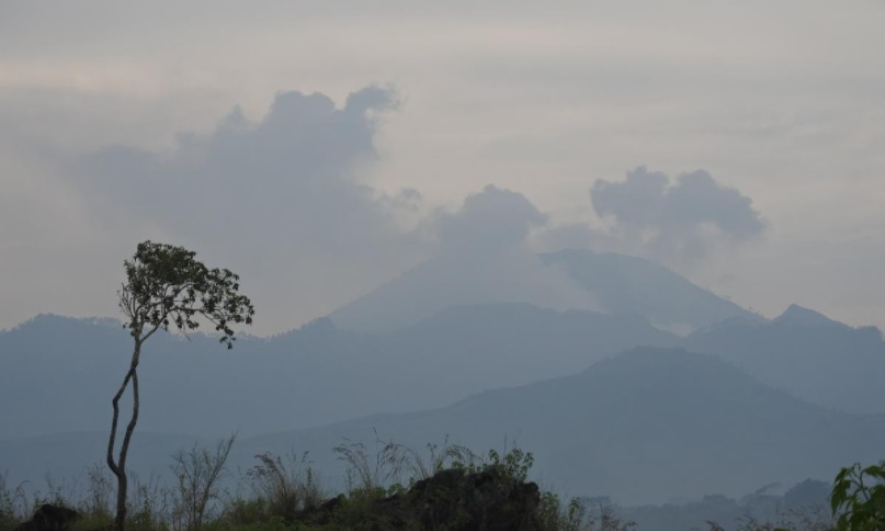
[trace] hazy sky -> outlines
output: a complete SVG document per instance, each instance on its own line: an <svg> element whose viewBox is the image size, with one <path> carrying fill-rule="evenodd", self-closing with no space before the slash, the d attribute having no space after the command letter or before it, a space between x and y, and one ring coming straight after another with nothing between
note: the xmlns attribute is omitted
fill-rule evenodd
<svg viewBox="0 0 885 531"><path fill-rule="evenodd" d="M794 301L853 324L885 325L885 33L885 1L785 1L563 2L494 1L182 2L0 2L0 329L47 311L79 316L116 315L115 292L137 241L148 238L186 245L207 261L242 273L243 287L257 305L259 334L281 331L329 312L435 253L447 253L454 233L490 240L514 238L527 250L579 246L641 254L663 262L707 288L772 317Z"/></svg>

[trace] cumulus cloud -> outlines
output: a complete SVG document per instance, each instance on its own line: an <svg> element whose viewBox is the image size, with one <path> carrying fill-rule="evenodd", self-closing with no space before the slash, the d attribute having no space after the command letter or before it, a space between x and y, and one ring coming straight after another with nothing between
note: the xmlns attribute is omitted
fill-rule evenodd
<svg viewBox="0 0 885 531"><path fill-rule="evenodd" d="M398 213L419 210L422 200L417 190L405 190L398 194L384 194L361 180L362 169L377 158L375 141L383 114L397 107L396 95L389 89L371 86L351 94L340 108L323 93L279 92L265 116L254 122L234 108L209 135L181 134L174 149L163 153L127 146L108 147L81 158L73 165L78 187L92 207L95 217L104 221L113 236L130 240L145 227L156 227L154 234L191 247L235 268L258 290L267 313L276 315L273 329L285 328L328 311L413 264L423 253L423 243L400 227Z"/></svg>
<svg viewBox="0 0 885 531"><path fill-rule="evenodd" d="M395 99L391 91L370 86L352 94L340 110L325 94L279 93L265 118L254 124L235 108L209 136L181 135L177 150L163 154L122 146L106 148L82 160L78 168L93 197L117 208L117 214L139 216L173 228L175 232L205 239L223 239L244 242L282 242L339 257L372 252L373 245L394 233L388 207L394 202L355 180L354 166L376 157L373 144L378 114L394 107Z"/></svg>
<svg viewBox="0 0 885 531"><path fill-rule="evenodd" d="M463 205L457 212L440 214L437 220L439 237L443 252L487 252L491 250L511 249L522 245L532 229L540 227L547 223L548 217L542 213L522 194L488 185L482 192L470 195L465 199Z"/></svg>
<svg viewBox="0 0 885 531"><path fill-rule="evenodd" d="M590 191L592 204L596 213L605 220L611 221L612 234L644 247L646 251L659 256L699 258L705 255L713 242L723 240L729 243L740 243L760 235L766 227L766 223L752 206L752 200L735 189L717 183L708 172L701 170L679 175L674 182L664 173L648 171L644 166L627 173L625 181L614 182L600 179L595 182Z"/></svg>
<svg viewBox="0 0 885 531"><path fill-rule="evenodd" d="M528 244L530 234L547 226L548 216L540 211L522 194L490 185L479 192L466 197L461 208L455 212L442 215L439 220L439 235L440 244L435 262L430 266L441 269L441 275L449 279L448 286L431 296L439 301L454 297L463 304L497 302L525 302L557 310L599 308L588 292L574 282L563 268L543 264Z"/></svg>
<svg viewBox="0 0 885 531"><path fill-rule="evenodd" d="M106 281L139 240L149 238L181 244L198 251L208 261L232 268L242 275L244 287L261 310L259 333L279 331L337 309L431 256L431 260L421 268L423 295L403 294L399 310L395 304L381 314L420 317L449 305L496 302L525 302L558 309L597 307L587 292L573 283L566 272L541 264L530 243L540 233L564 243L584 239L591 248L652 255L703 255L714 238L741 242L758 234L764 226L748 199L735 190L718 185L705 171L683 175L672 181L664 174L639 168L621 182L597 181L592 189L592 203L600 217L611 222L607 227L550 227L549 218L522 194L491 185L465 198L459 208L430 210L416 189L384 194L360 177L378 156L375 145L383 118L399 104L390 88L368 87L351 94L340 106L322 93L279 92L266 114L255 120L236 107L206 134L180 134L173 148L161 151L126 145L106 147L63 161L59 195L78 195L72 207L89 220L68 224L99 230L70 240L76 251L65 258L69 262L106 264L79 286L84 293L113 293ZM419 229L405 229L403 218Z"/></svg>
<svg viewBox="0 0 885 531"><path fill-rule="evenodd" d="M565 270L557 266L544 265L528 244L530 235L547 224L549 218L520 193L489 185L480 192L468 195L455 211L437 210L426 222L425 230L436 238L437 244L430 259L401 277L334 313L331 318L340 326L365 331L389 331L413 324L448 307L465 305L497 303L527 303L560 310L575 309L599 309L591 294L573 281Z"/></svg>
<svg viewBox="0 0 885 531"><path fill-rule="evenodd" d="M589 249L597 251L624 252L629 253L631 252L620 238L592 226L588 223L578 223L561 224L549 226L531 235L530 240L532 248L540 252L554 252L566 249Z"/></svg>

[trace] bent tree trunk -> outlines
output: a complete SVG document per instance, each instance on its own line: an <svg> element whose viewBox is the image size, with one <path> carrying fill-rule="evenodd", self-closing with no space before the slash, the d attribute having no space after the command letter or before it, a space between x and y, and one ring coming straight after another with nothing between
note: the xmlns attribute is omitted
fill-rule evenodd
<svg viewBox="0 0 885 531"><path fill-rule="evenodd" d="M170 325L185 333L198 327L197 317L204 317L222 334L219 341L232 349L235 336L232 324L251 324L255 309L248 297L239 294L239 276L226 269L209 269L201 262L194 259L195 253L181 247L155 243L148 240L139 244L133 259L123 261L127 279L119 292L119 306L127 320L124 324L134 341L134 348L130 365L122 384L113 399L113 417L106 458L109 467L117 479L117 503L114 527L116 531L124 531L127 510L126 503L128 486L126 468L126 462L132 435L138 419L140 402L137 371L141 347L158 329L169 330ZM114 454L119 418L119 401L132 383L132 412L116 460Z"/></svg>
<svg viewBox="0 0 885 531"><path fill-rule="evenodd" d="M112 400L113 412L112 424L107 451L107 463L117 480L117 488L116 511L114 526L114 531L124 531L127 512L126 506L128 487L128 479L126 471L126 461L131 440L138 418L140 405L137 369L140 353L141 341L137 339L130 367L118 391ZM119 402L131 382L132 386L133 400L132 415L127 425L117 458L113 457L119 418Z"/></svg>

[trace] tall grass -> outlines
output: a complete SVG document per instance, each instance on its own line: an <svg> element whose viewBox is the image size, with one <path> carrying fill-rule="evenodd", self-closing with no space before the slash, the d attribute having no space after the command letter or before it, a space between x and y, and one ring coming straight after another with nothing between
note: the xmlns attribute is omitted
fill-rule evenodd
<svg viewBox="0 0 885 531"><path fill-rule="evenodd" d="M299 455L294 449L282 456L264 452L255 456L259 462L247 472L246 476L251 485L256 501L250 504L247 500L239 499L228 519L238 523L245 523L257 519L277 518L290 523L299 511L316 507L325 501L326 497L306 452ZM251 506L251 514L247 513Z"/></svg>
<svg viewBox="0 0 885 531"><path fill-rule="evenodd" d="M446 469L460 468L467 474L491 469L517 482L527 481L533 458L532 454L513 447L502 454L493 450L483 457L446 439L440 445L428 444L421 452L395 442L381 440L376 434L374 447L345 440L332 450L347 467L347 493L334 499L322 486L308 454L293 450L286 454L261 453L255 456L256 464L235 478L238 486L235 495L216 488L218 478L228 473L224 465L233 443L233 437L207 449L196 446L173 455L171 468L178 474L173 484L163 484L153 477L143 481L134 476L130 493L127 529L133 531L340 531L359 528L361 522L370 520L376 507L392 495L408 495L409 487ZM109 529L113 521L116 483L104 465L98 464L89 469L84 485L53 481L47 476L44 489L36 489L30 482L10 486L7 474L0 474L0 531L13 531L18 523L27 519L40 504L48 502L76 509L83 516L71 531L93 531ZM635 526L622 510L600 499L576 498L562 501L553 491L544 490L535 513L540 531L634 531ZM707 522L708 531L827 531L834 525L828 513L822 508L786 511L766 522L747 516L735 522ZM304 519L331 500L337 520L315 525Z"/></svg>

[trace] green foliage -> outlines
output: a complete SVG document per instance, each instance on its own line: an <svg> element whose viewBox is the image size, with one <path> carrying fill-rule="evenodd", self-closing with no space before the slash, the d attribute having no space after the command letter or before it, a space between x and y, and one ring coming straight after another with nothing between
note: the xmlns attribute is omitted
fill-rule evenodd
<svg viewBox="0 0 885 531"><path fill-rule="evenodd" d="M96 463L90 467L87 473L88 483L86 497L81 500L79 509L85 516L80 520L82 524L87 517L101 522L87 527L84 524L84 529L95 529L108 524L113 518L114 480L108 473L107 468L103 467Z"/></svg>
<svg viewBox="0 0 885 531"><path fill-rule="evenodd" d="M882 531L885 527L885 460L876 465L864 467L857 463L850 467L844 468L836 476L830 499L833 515L837 518L836 531Z"/></svg>
<svg viewBox="0 0 885 531"><path fill-rule="evenodd" d="M398 489L397 485L401 485L402 475L407 465L408 456L404 455L402 446L391 441L382 441L375 432L376 444L375 453L371 454L364 444L346 439L332 449L338 459L347 465L347 481L349 490L373 491L377 489L385 490L389 488Z"/></svg>
<svg viewBox="0 0 885 531"><path fill-rule="evenodd" d="M6 474L0 472L0 531L8 531L14 528L17 524L19 520L19 510L23 505L22 501L26 499L21 485L15 488L10 488L7 484L7 479Z"/></svg>
<svg viewBox="0 0 885 531"><path fill-rule="evenodd" d="M134 492L127 505L128 509L127 513L126 528L130 531L168 531L172 528L170 515L175 503L173 492L159 483L156 479L152 479L145 482L136 481Z"/></svg>
<svg viewBox="0 0 885 531"><path fill-rule="evenodd" d="M241 531L292 531L298 527L293 528L281 518L268 518L251 522L232 525L231 522L222 520L207 524L204 528L205 531L228 531L232 530Z"/></svg>
<svg viewBox="0 0 885 531"><path fill-rule="evenodd" d="M8 531L13 529L18 522L11 499L2 497L2 493L0 493L0 531Z"/></svg>
<svg viewBox="0 0 885 531"><path fill-rule="evenodd" d="M403 481L364 487L355 485L344 495L329 499L318 486L306 454L275 455L268 453L258 455L258 463L239 478L253 488L247 497L217 496L219 511L207 513L200 531L273 531L434 530L483 529L493 521L530 515L532 531L631 531L637 526L630 519L641 519L603 498L580 498L562 499L554 492L540 490L527 480L535 461L532 453L517 448L502 452L491 450L482 458L460 447L428 445L423 457L401 445L378 440L377 456L360 445L342 444L375 478L391 477L391 470L374 471L374 466L396 466L404 472ZM27 518L37 503L52 502L78 509L82 516L70 531L110 531L112 520L113 481L97 466L89 475L88 490L73 504L69 485L54 487L50 481L46 497L36 492L25 496L21 489L6 489L0 474L0 531L13 531L18 522ZM182 500L179 484L166 487L153 482L144 483L135 478L125 526L133 531L193 531L193 523L179 516ZM847 507L863 506L881 490L883 466L862 468L856 466L839 474L836 484L844 500L859 499L837 507L844 513ZM828 521L816 518L772 519L765 515L757 520L749 512L743 520L724 522L736 531L832 531ZM644 519L650 529L687 529L659 519ZM848 517L847 531L883 530L870 519L853 527ZM726 528L708 521L710 531L720 531ZM660 517L679 508L661 507ZM177 455L201 457L201 451ZM423 466L414 459L425 459ZM427 478L422 474L436 470Z"/></svg>
<svg viewBox="0 0 885 531"><path fill-rule="evenodd" d="M489 461L488 466L499 468L508 476L517 481L522 482L526 481L529 472L534 463L534 455L530 452L526 452L518 448L514 448L506 453L502 458L497 451L493 449L489 451Z"/></svg>
<svg viewBox="0 0 885 531"><path fill-rule="evenodd" d="M471 453L469 462L457 460L452 463L452 467L458 469L462 469L469 473L474 473L479 472L488 468L494 468L516 481L522 482L526 481L528 474L534 463L534 455L530 452L526 452L518 448L513 448L505 453L503 458L497 450L490 449L485 460L476 460Z"/></svg>
<svg viewBox="0 0 885 531"><path fill-rule="evenodd" d="M248 297L239 294L239 276L226 269L210 269L195 258L196 253L177 246L145 241L138 244L134 259L124 261L127 280L120 292L120 307L128 320L125 324L136 339L142 339L143 330L168 329L171 324L183 332L199 328L200 324L194 317L201 316L211 322L222 335L219 340L231 349L235 335L229 324L238 323L252 324L255 309Z"/></svg>
<svg viewBox="0 0 885 531"><path fill-rule="evenodd" d="M259 463L251 468L246 474L261 502L260 506L252 506L251 510L262 509L265 517L278 518L288 522L293 521L297 512L317 506L323 502L325 497L306 453L299 456L294 450L287 455L281 456L266 452L255 456ZM239 509L251 508L244 506Z"/></svg>
<svg viewBox="0 0 885 531"><path fill-rule="evenodd" d="M468 448L462 445L451 443L447 435L442 446L431 443L425 445L429 457L426 459L416 451L403 445L398 445L406 459L406 467L411 474L410 484L416 481L429 478L441 471L451 467L455 463L473 463L477 461L477 456Z"/></svg>
<svg viewBox="0 0 885 531"><path fill-rule="evenodd" d="M558 495L553 492L547 491L541 495L541 502L537 512L541 530L549 531L629 531L637 527L634 522L620 518L608 504L602 503L592 504L589 500L578 498L571 498L567 504L563 504Z"/></svg>
<svg viewBox="0 0 885 531"><path fill-rule="evenodd" d="M218 523L221 527L228 528L239 528L253 525L270 519L265 498L259 496L252 498L234 497L228 500L222 515Z"/></svg>
<svg viewBox="0 0 885 531"><path fill-rule="evenodd" d="M219 501L220 492L217 483L226 473L226 462L236 438L236 433L218 442L213 450L195 444L189 451L180 450L172 455L171 469L177 479L177 488L173 513L178 526L191 531L199 531L211 509L210 505Z"/></svg>

